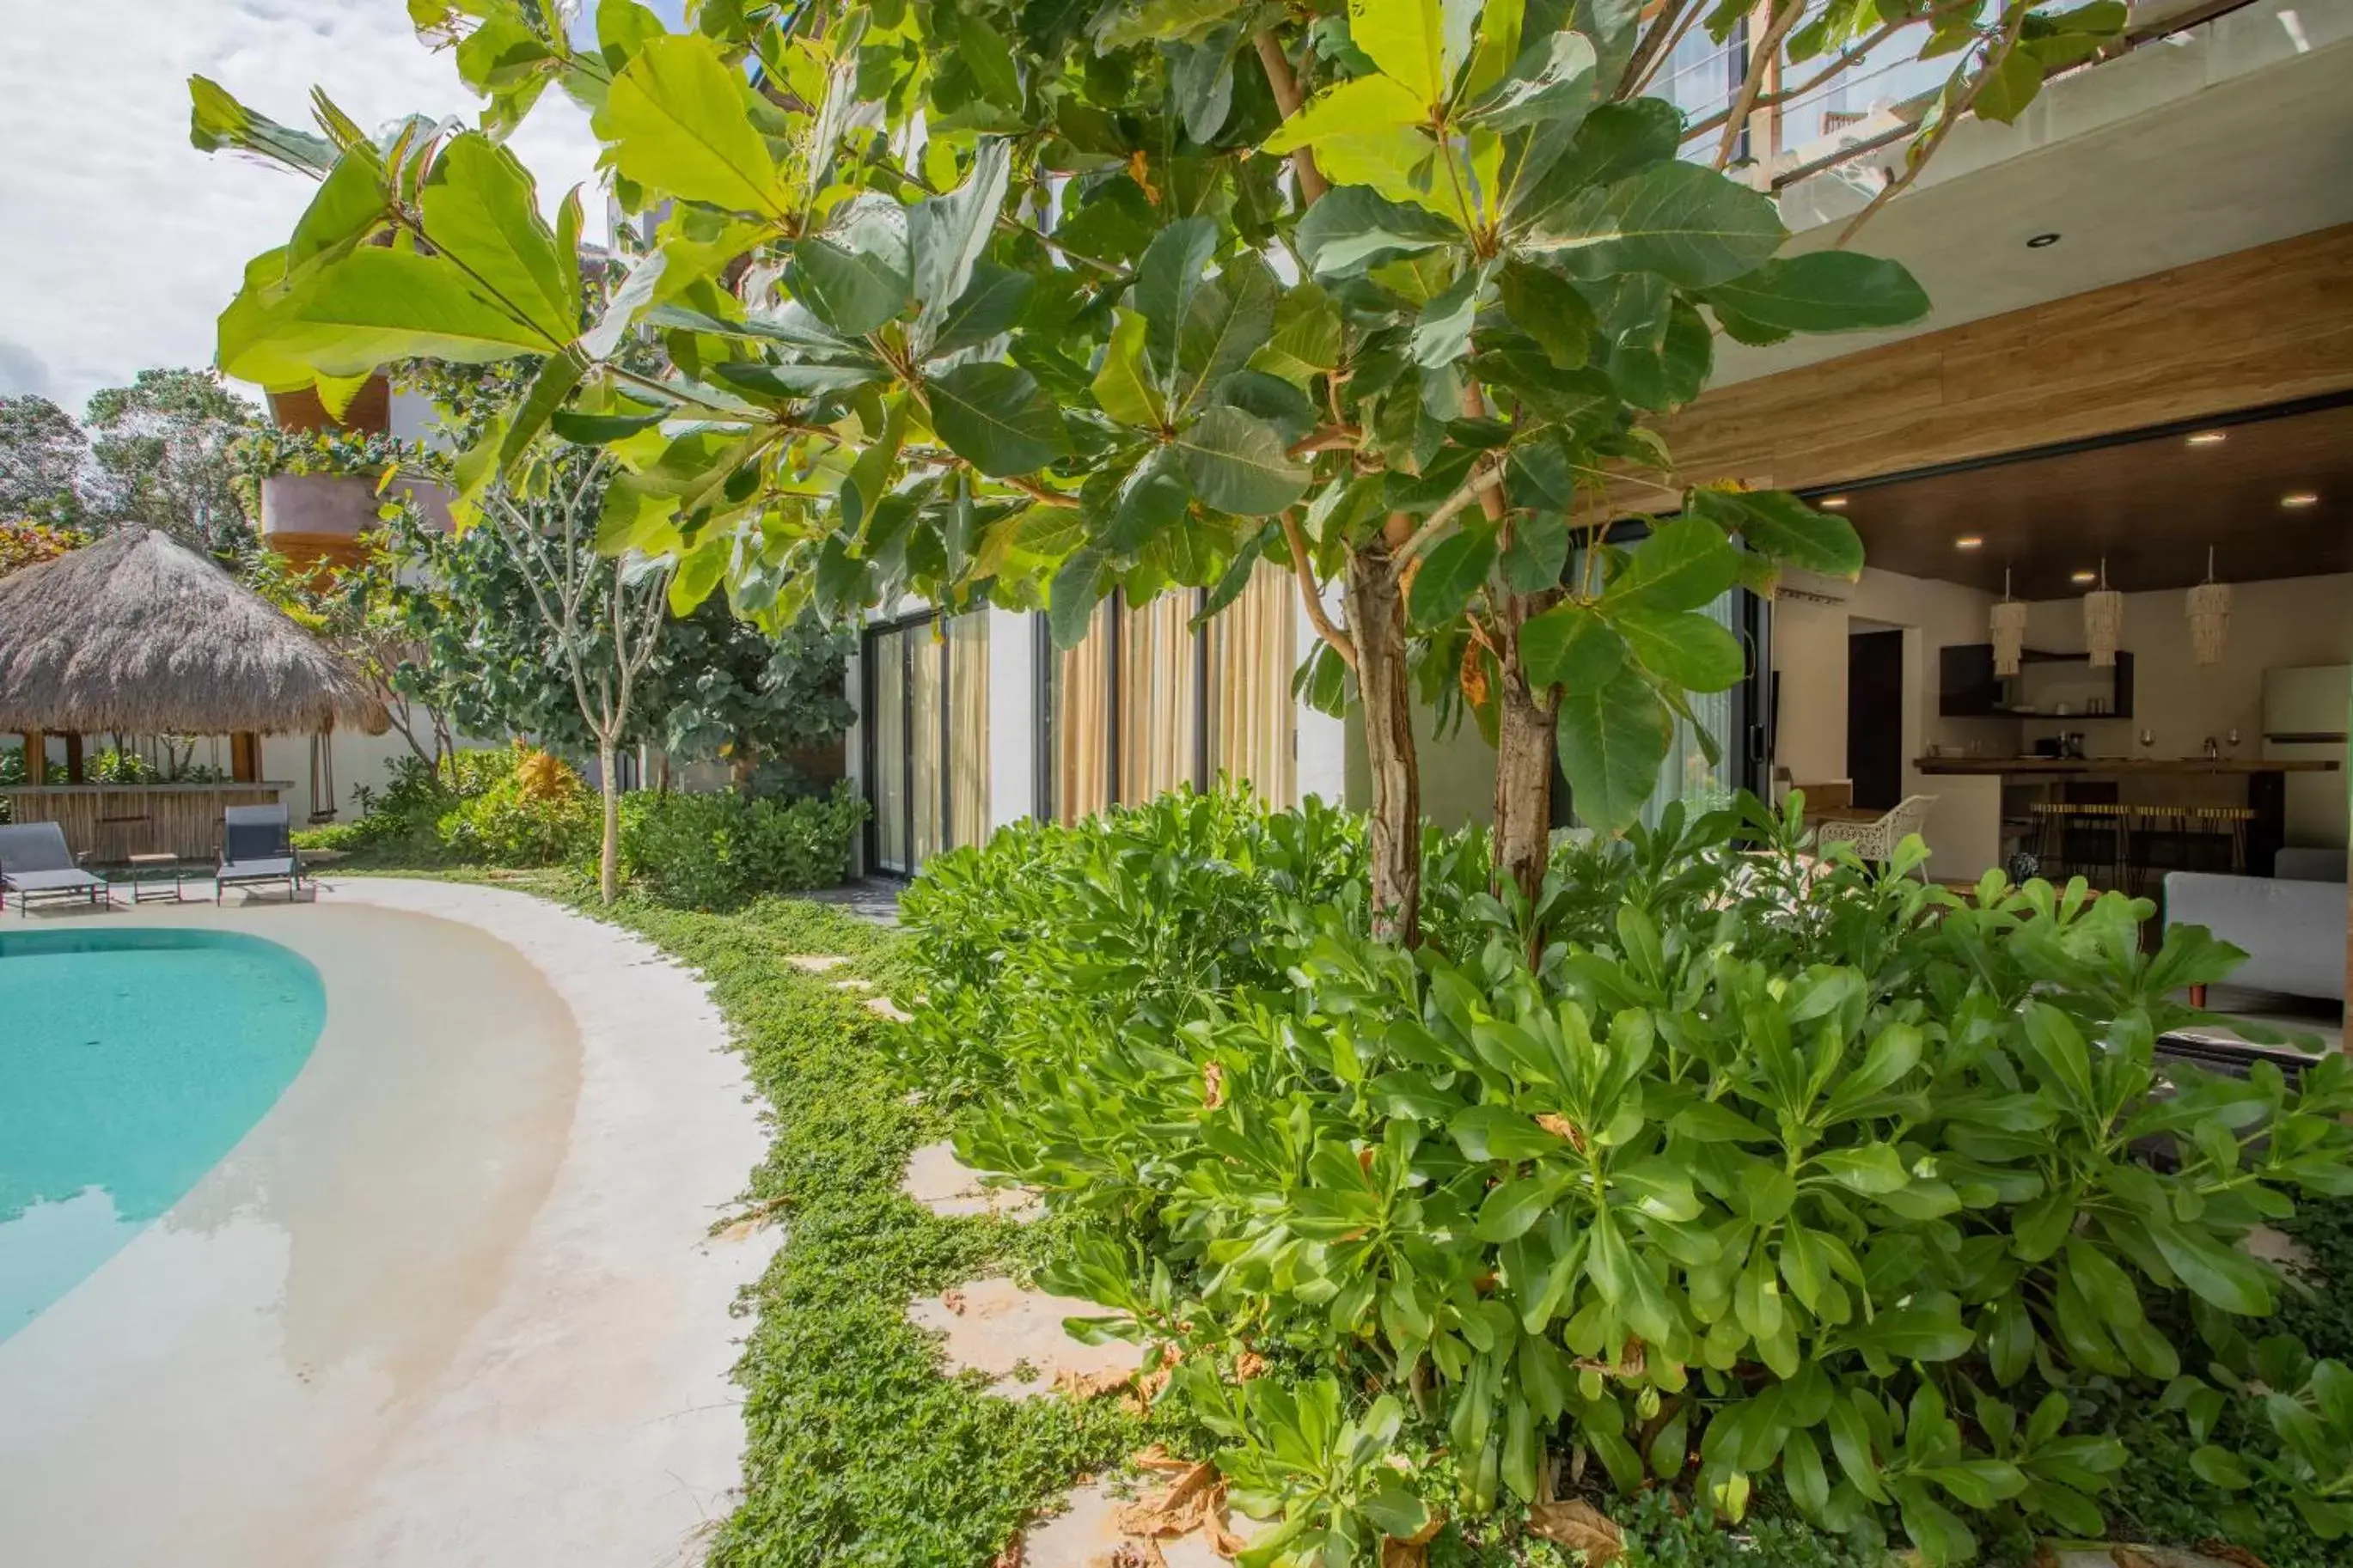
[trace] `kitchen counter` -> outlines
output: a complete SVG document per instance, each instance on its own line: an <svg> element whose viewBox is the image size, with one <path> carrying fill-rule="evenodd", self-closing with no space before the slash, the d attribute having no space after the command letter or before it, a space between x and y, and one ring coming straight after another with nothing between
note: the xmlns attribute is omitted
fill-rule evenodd
<svg viewBox="0 0 2353 1568"><path fill-rule="evenodd" d="M1913 765L1923 775L1977 776L2001 775L2057 775L2100 778L2149 775L2231 775L2336 771L2341 766L2336 761L2316 759L2093 757L2089 758L1933 756L1915 759Z"/></svg>

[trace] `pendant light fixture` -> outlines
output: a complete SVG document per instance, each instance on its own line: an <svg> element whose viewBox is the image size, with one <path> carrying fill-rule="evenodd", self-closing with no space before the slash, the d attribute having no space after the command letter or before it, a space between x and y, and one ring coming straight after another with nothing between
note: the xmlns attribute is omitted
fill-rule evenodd
<svg viewBox="0 0 2353 1568"><path fill-rule="evenodd" d="M1990 610L1989 627L1996 676L2005 678L2016 676L2020 671L2029 605L2011 597L2011 571L2006 566L2004 595Z"/></svg>
<svg viewBox="0 0 2353 1568"><path fill-rule="evenodd" d="M2188 590L2187 613L2190 627L2195 662L2200 666L2213 666L2221 663L2233 596L2231 585L2216 580L2214 568L2215 552L2210 544L2208 577L2204 582Z"/></svg>
<svg viewBox="0 0 2353 1568"><path fill-rule="evenodd" d="M2090 666L2096 668L2114 667L2119 644L2123 610L2123 595L2107 587L2104 556L2100 563L2098 586L2084 595L2083 606L2084 631Z"/></svg>

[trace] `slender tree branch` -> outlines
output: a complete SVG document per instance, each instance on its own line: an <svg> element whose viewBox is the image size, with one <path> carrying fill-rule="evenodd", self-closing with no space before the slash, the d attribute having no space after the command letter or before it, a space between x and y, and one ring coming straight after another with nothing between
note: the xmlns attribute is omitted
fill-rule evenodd
<svg viewBox="0 0 2353 1568"><path fill-rule="evenodd" d="M1773 17L1748 63L1740 91L1725 125L1714 165L1719 171L1728 166L1784 40L1806 13L1805 0L1784 0L1785 9Z"/></svg>
<svg viewBox="0 0 2353 1568"><path fill-rule="evenodd" d="M1705 7L1696 3L1686 5L1683 0L1671 0L1639 45L1615 95L1620 100L1640 96L1694 26L1701 20Z"/></svg>
<svg viewBox="0 0 2353 1568"><path fill-rule="evenodd" d="M1298 458L1332 450L1356 450L1364 438L1362 430L1353 426L1340 425L1319 428L1288 448L1288 455Z"/></svg>
<svg viewBox="0 0 2353 1568"><path fill-rule="evenodd" d="M1351 670L1358 668L1357 653L1352 639L1331 621L1324 606L1311 562L1308 547L1293 510L1286 510L1279 517L1307 616L1318 636L1337 653Z"/></svg>
<svg viewBox="0 0 2353 1568"><path fill-rule="evenodd" d="M1082 505L1079 499L1075 496L1054 490L1039 482L1024 477L1013 477L999 481L1043 504L1076 510Z"/></svg>
<svg viewBox="0 0 2353 1568"><path fill-rule="evenodd" d="M1490 454L1482 455L1462 484L1394 550L1391 568L1401 572L1406 563L1435 539L1459 514L1491 490L1500 491L1504 477L1504 463Z"/></svg>
<svg viewBox="0 0 2353 1568"><path fill-rule="evenodd" d="M2004 27L1998 46L1989 51L1975 79L1964 93L1924 139L1907 152L1905 172L1883 187L1845 227L1835 244L1841 248L1849 244L1873 216L1911 184L1957 124L1965 118L1989 80L2016 46L2030 6L2019 4Z"/></svg>
<svg viewBox="0 0 2353 1568"><path fill-rule="evenodd" d="M1287 120L1298 114L1306 100L1278 37L1271 30L1259 32L1254 39L1259 57L1283 119ZM1303 208L1317 201L1330 187L1308 147L1303 145L1289 154Z"/></svg>
<svg viewBox="0 0 2353 1568"><path fill-rule="evenodd" d="M1813 76L1794 87L1758 96L1750 110L1771 107L1800 99L1867 57L1875 48L1905 27L1914 25L1916 19L1905 18L1885 24L1863 40L1850 46ZM1681 141L1688 143L1724 127L1733 111L1729 106L1687 127Z"/></svg>

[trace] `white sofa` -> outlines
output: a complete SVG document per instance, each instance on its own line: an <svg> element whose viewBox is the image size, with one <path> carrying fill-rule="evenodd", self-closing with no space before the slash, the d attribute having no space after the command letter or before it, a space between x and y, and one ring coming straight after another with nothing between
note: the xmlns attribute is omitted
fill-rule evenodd
<svg viewBox="0 0 2353 1568"><path fill-rule="evenodd" d="M2344 850L2280 850L2272 879L2174 870L2165 877L2166 925L2200 925L2249 953L2248 960L2227 978L2230 986L2316 999L2345 1000L2348 943L2348 892Z"/></svg>

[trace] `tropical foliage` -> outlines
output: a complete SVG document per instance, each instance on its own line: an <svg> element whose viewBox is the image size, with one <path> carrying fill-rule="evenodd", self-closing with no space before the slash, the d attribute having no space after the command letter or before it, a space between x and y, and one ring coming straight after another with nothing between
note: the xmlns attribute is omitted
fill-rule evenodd
<svg viewBox="0 0 2353 1568"><path fill-rule="evenodd" d="M231 392L210 369L159 368L141 371L130 385L102 389L92 396L80 423L47 398L32 395L0 397L0 522L25 521L61 525L132 522L165 530L192 546L228 560L243 555L252 544L255 511L238 491L237 446L262 425L257 406Z"/></svg>
<svg viewBox="0 0 2353 1568"><path fill-rule="evenodd" d="M1387 928L1411 938L1417 809L1406 708L1409 630L1499 742L1504 868L1526 893L1540 872L1555 739L1586 821L1612 829L1632 820L1687 697L1738 678L1739 648L1695 608L1786 563L1852 574L1861 560L1852 530L1785 494L1707 487L1679 472L1651 422L1700 393L1718 330L1746 342L1914 320L1927 303L1901 267L1842 253L1775 258L1786 235L1769 198L1725 172L1757 92L1698 128L1648 88L1673 42L1696 25L1725 39L1750 7L1603 0L1376 0L1287 11L1214 0L1139 6L702 5L681 33L630 0L606 0L587 47L523 0L473 0L419 11L490 106L480 132L413 119L373 138L320 97L317 135L273 122L198 78L195 141L269 156L320 181L289 244L256 258L221 322L220 364L234 376L334 390L401 356L528 367L530 392L467 452L461 512L551 432L611 454L598 543L670 563L672 605L686 610L723 587L738 614L786 623L807 605L838 615L900 595L1047 609L1067 644L1104 595L1201 585L1220 605L1261 556L1289 564L1327 642L1305 689L1335 710L1354 684L1366 708L1375 790L1374 894ZM1841 0L1814 16L1783 0L1759 47L1828 61L1915 22L1956 73L1921 129L1920 156L1968 111L2014 116L2052 66L2082 58L2121 26L2123 7ZM543 216L528 175L497 141L553 83L591 110L615 195L650 237L624 280L586 314L578 192ZM1653 510L1683 519L1630 544L1609 525ZM1345 586L1346 630L1323 614L1324 584ZM645 333L660 337L668 369L632 363ZM1681 153L1720 132L1714 169Z"/></svg>
<svg viewBox="0 0 2353 1568"><path fill-rule="evenodd" d="M833 887L847 877L857 833L868 816L868 804L854 785L844 782L827 795L791 799L735 794L638 793L624 799L620 858L624 877L651 898L677 908L721 911L739 908L758 897Z"/></svg>
<svg viewBox="0 0 2353 1568"><path fill-rule="evenodd" d="M968 1097L956 1142L967 1161L1043 1189L1087 1236L1049 1282L1110 1308L1097 1331L1144 1336L1176 1362L1169 1395L1212 1433L1239 1502L1286 1522L1253 1562L1341 1562L1449 1515L1474 1521L1545 1498L1556 1459L1627 1491L1666 1483L1736 1519L1765 1483L1814 1525L1837 1533L1903 1532L1935 1563L1961 1562L2004 1531L2094 1536L2125 1449L2114 1433L2120 1401L2186 1412L2198 1474L2218 1487L2269 1485L2323 1538L2348 1534L2348 1373L2265 1331L2286 1287L2237 1244L2306 1194L2346 1194L2353 1071L2328 1057L2291 1085L2273 1068L2223 1079L2155 1057L2156 1037L2189 1019L2177 993L2226 973L2241 955L2191 928L2142 951L2147 903L2000 879L1962 897L1910 877L1917 842L1887 868L1803 858L1798 813L1725 812L1561 856L1532 905L1488 892L1483 851L1432 840L1430 939L1418 955L1369 937L1364 899L1335 895L1364 865L1351 835L1214 800L1176 798L1077 829L1039 828L943 858L907 906L925 1004L908 1045L913 1070ZM2275 1433L2252 1462L2211 1441L2227 1417Z"/></svg>

